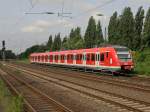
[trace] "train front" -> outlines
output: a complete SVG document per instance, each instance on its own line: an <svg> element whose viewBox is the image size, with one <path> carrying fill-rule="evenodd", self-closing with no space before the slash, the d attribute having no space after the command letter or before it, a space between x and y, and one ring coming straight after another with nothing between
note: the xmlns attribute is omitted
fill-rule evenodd
<svg viewBox="0 0 150 112"><path fill-rule="evenodd" d="M132 57L131 50L126 47L119 46L115 47L115 48L117 55L119 63L121 67L121 71L125 71L126 72L127 71L128 72L133 70L134 69L134 65Z"/></svg>

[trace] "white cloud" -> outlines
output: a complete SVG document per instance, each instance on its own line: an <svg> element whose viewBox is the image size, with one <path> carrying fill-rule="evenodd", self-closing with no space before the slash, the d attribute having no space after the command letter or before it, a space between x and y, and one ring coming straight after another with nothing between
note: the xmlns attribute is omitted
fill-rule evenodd
<svg viewBox="0 0 150 112"><path fill-rule="evenodd" d="M40 20L39 20L35 22L34 25L40 27L47 27L51 25L52 23L48 21Z"/></svg>
<svg viewBox="0 0 150 112"><path fill-rule="evenodd" d="M33 23L30 25L26 26L21 29L23 33L24 32L29 32L33 33L36 32L43 32L44 30L45 29L52 25L52 23L48 21L41 20L37 20L37 21Z"/></svg>
<svg viewBox="0 0 150 112"><path fill-rule="evenodd" d="M43 28L32 26L29 26L22 28L22 31L25 32L37 33L38 32L43 32L45 30Z"/></svg>
<svg viewBox="0 0 150 112"><path fill-rule="evenodd" d="M35 33L35 32L37 33L40 32L38 33L43 32L50 27L55 27L53 26L61 25L61 26L66 28L67 27L72 27L75 25L73 23L64 19L59 19L52 21L38 20L36 21L30 25L24 27L20 30L23 32Z"/></svg>

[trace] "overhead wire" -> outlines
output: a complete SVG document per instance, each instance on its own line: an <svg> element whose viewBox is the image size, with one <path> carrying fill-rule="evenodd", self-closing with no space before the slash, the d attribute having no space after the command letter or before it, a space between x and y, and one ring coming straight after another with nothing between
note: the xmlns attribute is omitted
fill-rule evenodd
<svg viewBox="0 0 150 112"><path fill-rule="evenodd" d="M74 17L75 18L82 16L85 14L86 14L100 8L102 8L107 5L112 4L110 3L117 1L115 0L110 0L108 1L103 4L101 4L91 9L85 10L87 11L82 12Z"/></svg>
<svg viewBox="0 0 150 112"><path fill-rule="evenodd" d="M39 0L36 0L36 1L33 5L32 0L28 0L30 1L31 8L28 8L30 9L26 12L29 12L37 5L38 1ZM20 17L14 25L16 25L20 22L25 18L26 14L24 13L22 17Z"/></svg>
<svg viewBox="0 0 150 112"><path fill-rule="evenodd" d="M72 20L73 20L84 15L97 9L103 8L105 6L111 4L111 3L117 1L115 0L110 0L108 1L103 4L101 4L91 9L85 10L87 11L82 12L79 14L73 17L72 16ZM64 25L69 25L70 23L69 22ZM61 23L60 22L60 24L61 24ZM57 23L57 25L58 25L58 24Z"/></svg>
<svg viewBox="0 0 150 112"><path fill-rule="evenodd" d="M23 15L24 16L22 16L16 20L16 21L13 25L12 23L12 27L13 27L19 24L26 16L25 12ZM34 3L32 1L32 5L30 9L29 7L29 10L26 12L29 12L37 5L39 0L35 0L37 1ZM16 33L17 32L13 32L12 30L12 34ZM31 6L31 1L30 4Z"/></svg>

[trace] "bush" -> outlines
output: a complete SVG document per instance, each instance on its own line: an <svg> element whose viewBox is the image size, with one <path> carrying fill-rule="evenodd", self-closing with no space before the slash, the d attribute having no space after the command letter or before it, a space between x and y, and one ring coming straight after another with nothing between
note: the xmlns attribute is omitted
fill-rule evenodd
<svg viewBox="0 0 150 112"><path fill-rule="evenodd" d="M135 64L135 72L136 72L141 75L144 75L142 74L146 75L150 75L150 66L149 68L150 62L150 49L147 49L142 52L136 52L134 56Z"/></svg>

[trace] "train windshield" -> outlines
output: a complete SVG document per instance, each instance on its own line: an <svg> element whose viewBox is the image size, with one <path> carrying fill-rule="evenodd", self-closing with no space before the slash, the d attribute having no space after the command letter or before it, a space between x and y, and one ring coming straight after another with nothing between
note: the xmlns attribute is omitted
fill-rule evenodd
<svg viewBox="0 0 150 112"><path fill-rule="evenodd" d="M124 47L122 48L115 48L115 49L117 53L118 58L122 61L128 61L132 59L131 55L128 48Z"/></svg>

